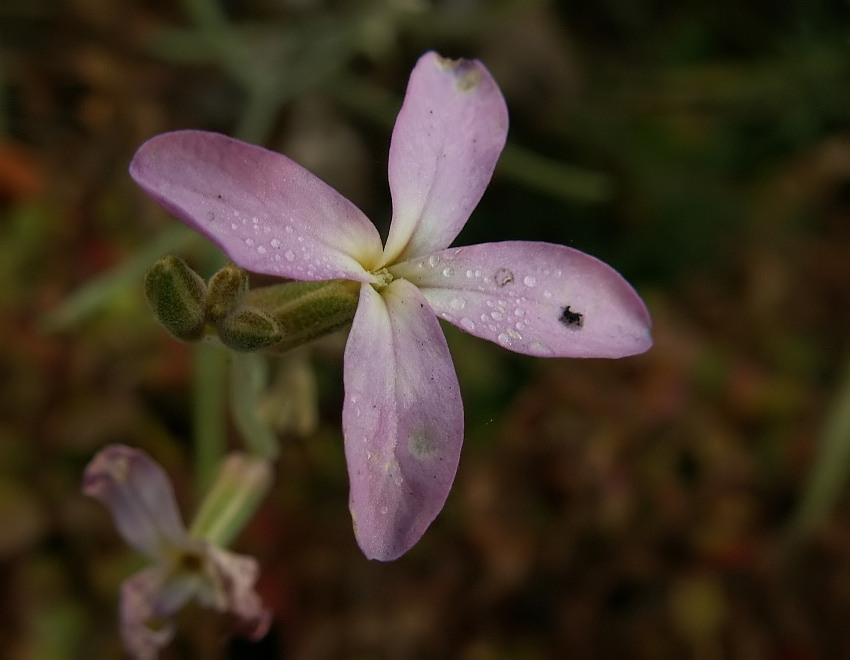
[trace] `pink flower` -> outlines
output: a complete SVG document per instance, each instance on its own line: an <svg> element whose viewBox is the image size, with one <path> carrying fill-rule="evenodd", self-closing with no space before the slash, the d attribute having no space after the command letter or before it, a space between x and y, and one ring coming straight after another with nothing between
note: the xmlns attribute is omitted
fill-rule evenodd
<svg viewBox="0 0 850 660"><path fill-rule="evenodd" d="M171 485L163 469L144 452L121 445L111 445L100 451L89 464L84 475L84 493L97 499L109 509L119 532L128 544L153 561L154 565L128 578L122 585L120 607L121 633L127 651L138 660L153 660L174 635L174 626L170 618L191 599L222 612L230 612L240 620L242 633L255 641L264 636L270 626L270 615L263 607L254 587L258 573L257 563L253 558L229 552L206 540L190 536L182 522ZM245 464L244 471L264 481L263 466ZM235 455L229 459L231 471L243 469L236 462L247 460Z"/></svg>
<svg viewBox="0 0 850 660"><path fill-rule="evenodd" d="M343 428L350 481L350 505L358 543L368 558L387 560L399 557L419 539L443 506L456 472L463 435L463 411L457 378L438 318L516 352L545 357L619 357L644 352L651 346L649 314L639 296L616 271L594 258L564 246L534 242L504 242L449 248L482 196L507 138L508 118L504 97L486 68L479 61L446 60L431 51L420 58L411 75L404 103L395 125L389 156L389 180L393 203L392 225L384 248L376 228L356 206L286 156L215 134L194 131L176 132L155 137L140 147L130 167L131 175L154 200L221 247L234 263L250 271L299 280L347 279L362 283L358 306L345 351Z"/></svg>

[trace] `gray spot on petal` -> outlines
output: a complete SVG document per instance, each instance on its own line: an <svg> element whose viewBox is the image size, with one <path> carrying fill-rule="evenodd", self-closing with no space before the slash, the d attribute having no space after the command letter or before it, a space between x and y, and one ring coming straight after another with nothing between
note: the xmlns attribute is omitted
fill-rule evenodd
<svg viewBox="0 0 850 660"><path fill-rule="evenodd" d="M512 271L506 268L502 267L497 270L494 275L494 280L498 286L503 287L510 283L514 281L514 275Z"/></svg>

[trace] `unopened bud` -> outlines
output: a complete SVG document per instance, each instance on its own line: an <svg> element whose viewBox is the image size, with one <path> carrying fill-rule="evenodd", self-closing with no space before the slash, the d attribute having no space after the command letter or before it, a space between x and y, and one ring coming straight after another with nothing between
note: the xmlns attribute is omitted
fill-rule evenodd
<svg viewBox="0 0 850 660"><path fill-rule="evenodd" d="M246 272L234 264L230 263L213 275L208 284L206 317L208 322L215 324L220 322L237 308L247 292L249 285L248 276Z"/></svg>
<svg viewBox="0 0 850 660"><path fill-rule="evenodd" d="M194 341L200 339L204 332L206 299L206 284L180 257L168 256L156 262L145 276L144 289L146 299L156 319L174 337L183 341Z"/></svg>
<svg viewBox="0 0 850 660"><path fill-rule="evenodd" d="M351 323L358 306L360 283L342 280L332 280L317 282L293 282L256 289L250 292L246 299L246 304L255 305L269 312L276 320L283 333L282 342L273 350L282 352L301 345L344 327Z"/></svg>
<svg viewBox="0 0 850 660"><path fill-rule="evenodd" d="M244 307L231 314L222 320L218 327L219 337L226 346L237 351L254 351L275 345L283 339L283 333L279 323L269 314L263 310L251 307Z"/></svg>

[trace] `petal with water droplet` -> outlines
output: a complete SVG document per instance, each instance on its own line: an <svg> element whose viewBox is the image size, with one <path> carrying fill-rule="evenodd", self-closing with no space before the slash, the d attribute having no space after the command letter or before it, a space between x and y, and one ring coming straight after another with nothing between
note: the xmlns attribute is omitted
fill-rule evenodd
<svg viewBox="0 0 850 660"><path fill-rule="evenodd" d="M508 127L507 107L498 86L486 68L477 60L447 60L431 51L422 56L411 74L404 102L393 132L389 157L389 180L393 203L393 217L386 245L384 264L448 247L463 227L484 193L505 143Z"/></svg>
<svg viewBox="0 0 850 660"><path fill-rule="evenodd" d="M350 484L350 506L358 542L366 557L387 561L399 557L417 541L443 507L456 472L463 436L463 412L456 373L438 320L418 290L411 283L397 279L379 293L372 286L363 286L359 304L346 347L344 374L346 397L343 412L343 427Z"/></svg>
<svg viewBox="0 0 850 660"><path fill-rule="evenodd" d="M130 174L149 196L188 225L211 239L239 266L254 272L302 280L348 279L374 282L374 277L366 271L375 265L381 254L380 236L374 226L357 207L313 174L283 155L218 134L200 131L178 131L153 137L140 147L130 164ZM294 259L276 260L266 253L304 245L305 254L293 253ZM308 269L309 254L322 255L328 259L320 267Z"/></svg>
<svg viewBox="0 0 850 660"><path fill-rule="evenodd" d="M418 268L418 262L428 257L406 261L388 268L394 277L407 279L417 286L437 314L452 310L452 301L460 297L466 301L464 311L470 318L489 317L489 323L456 323L464 330L517 352L540 356L616 358L644 352L651 346L650 319L644 303L630 285L613 268L593 257L565 246L532 242L502 242L468 246L450 262L457 274L447 278L440 269ZM481 271L482 277L471 281L463 274L469 270ZM517 317L522 317L523 329L518 336L514 324ZM508 270L514 277L504 277Z"/></svg>

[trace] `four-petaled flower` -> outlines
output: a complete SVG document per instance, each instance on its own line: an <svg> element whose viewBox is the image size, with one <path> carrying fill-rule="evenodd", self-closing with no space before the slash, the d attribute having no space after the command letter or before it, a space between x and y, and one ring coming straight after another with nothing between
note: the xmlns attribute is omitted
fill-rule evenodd
<svg viewBox="0 0 850 660"><path fill-rule="evenodd" d="M258 574L257 562L253 558L232 553L206 540L192 537L182 523L171 485L163 469L144 452L121 445L110 445L99 452L85 470L83 492L99 500L110 510L117 529L128 544L156 563L129 578L122 585L120 603L121 634L127 651L137 660L153 660L174 635L174 626L170 619L176 612L193 599L206 606L235 615L240 621L240 633L256 641L266 634L271 620L270 613L264 609L254 587ZM253 472L255 479L265 482L267 466L255 464L244 465L244 472ZM233 455L228 460L232 463L252 460ZM243 466L232 464L230 469L241 470Z"/></svg>
<svg viewBox="0 0 850 660"><path fill-rule="evenodd" d="M458 383L438 317L516 352L547 357L618 357L641 353L651 346L649 314L640 298L616 271L594 258L564 246L534 242L503 242L448 249L484 193L506 140L508 121L506 104L495 81L480 61L447 60L429 51L416 64L394 129L389 154L389 181L394 211L384 248L376 228L357 207L311 173L282 155L217 134L187 130L154 137L141 147L131 163L131 175L149 195L177 217L215 242L237 265L254 272L299 280L347 279L362 283L359 301L345 350L343 428L350 481L350 504L357 540L367 557L385 560L396 559L416 542L442 508L456 472L463 435L463 412Z"/></svg>

